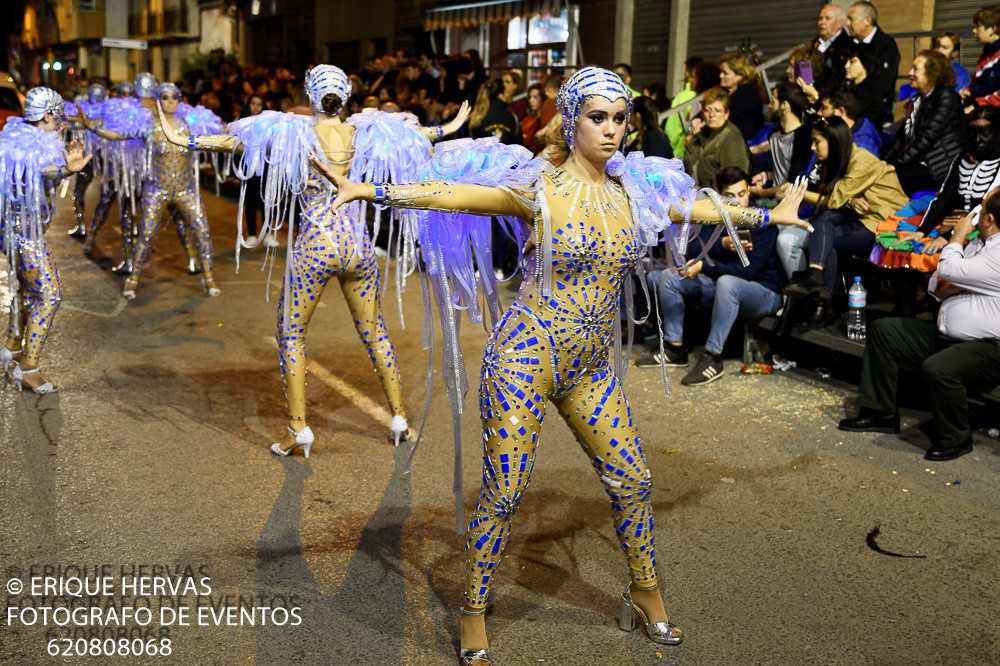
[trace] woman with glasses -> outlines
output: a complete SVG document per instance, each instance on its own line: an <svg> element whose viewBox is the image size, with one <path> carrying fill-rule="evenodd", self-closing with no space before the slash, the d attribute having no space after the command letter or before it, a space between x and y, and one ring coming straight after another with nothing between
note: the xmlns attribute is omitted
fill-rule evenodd
<svg viewBox="0 0 1000 666"><path fill-rule="evenodd" d="M687 140L684 155L685 170L693 176L698 187L713 187L715 176L722 168L737 167L746 172L750 172L750 158L747 146L740 131L730 120L730 95L724 88L718 86L705 91L702 103L701 119L693 119L692 124L693 133Z"/></svg>
<svg viewBox="0 0 1000 666"><path fill-rule="evenodd" d="M140 276L158 235L164 213L169 208L179 214L187 233L193 237L202 265L202 283L208 297L218 297L221 293L213 277L213 249L208 223L199 193L197 164L194 151L170 143L164 135L164 123L179 133L221 131L224 126L217 116L203 108L193 109L182 102L181 92L175 84L167 83L157 86L151 74L147 80L140 75L136 80L136 94L141 98L158 98L163 112L163 117L151 115L136 128L115 127L107 124L97 129L86 116L80 116L87 128L110 140L127 140L139 134L145 139L149 170L143 183L141 198L141 213L135 245L132 272L125 283L122 294L125 299L134 299Z"/></svg>

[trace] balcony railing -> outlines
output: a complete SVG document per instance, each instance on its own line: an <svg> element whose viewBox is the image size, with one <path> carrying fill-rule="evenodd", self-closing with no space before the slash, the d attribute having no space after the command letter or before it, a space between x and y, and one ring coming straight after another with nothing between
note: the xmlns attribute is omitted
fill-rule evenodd
<svg viewBox="0 0 1000 666"><path fill-rule="evenodd" d="M184 36L188 35L188 29L187 12L183 9L170 9L160 12L149 12L141 14L129 14L129 36L134 37L157 37Z"/></svg>

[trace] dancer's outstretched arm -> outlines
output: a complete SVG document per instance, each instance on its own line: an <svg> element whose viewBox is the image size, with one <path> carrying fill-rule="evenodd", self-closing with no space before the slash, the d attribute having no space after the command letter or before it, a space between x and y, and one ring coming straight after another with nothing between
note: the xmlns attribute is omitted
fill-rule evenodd
<svg viewBox="0 0 1000 666"><path fill-rule="evenodd" d="M769 211L760 208L746 207L733 203L723 203L734 224L747 227L762 226L768 223L800 227L812 230L811 224L798 218L798 211L807 187L807 180L798 178L787 190L785 197L775 208ZM692 206L691 221L710 224L723 222L722 212L710 198L696 200ZM673 222L682 222L685 218L684 211L672 207L670 217Z"/></svg>
<svg viewBox="0 0 1000 666"><path fill-rule="evenodd" d="M462 127L468 118L471 112L471 108L468 101L464 101L453 119L444 125L432 127L421 127L420 130L427 138L433 141L455 133Z"/></svg>
<svg viewBox="0 0 1000 666"><path fill-rule="evenodd" d="M157 107L164 135L170 143L193 150L217 152L229 152L242 145L238 138L225 134L207 134L195 136L182 135L176 128L167 121L165 114L159 101L157 101Z"/></svg>
<svg viewBox="0 0 1000 666"><path fill-rule="evenodd" d="M119 141L134 138L121 133L106 129L89 117L82 108L78 106L78 116L67 116L68 120L78 123L88 130L93 132L103 138L110 140Z"/></svg>
<svg viewBox="0 0 1000 666"><path fill-rule="evenodd" d="M533 217L532 211L519 197L506 188L454 183L443 181L429 181L399 185L359 183L339 174L330 166L310 155L310 164L332 183L338 194L332 205L335 210L344 204L358 200L363 200L396 207L416 209L462 212L486 216L518 217L530 222Z"/></svg>

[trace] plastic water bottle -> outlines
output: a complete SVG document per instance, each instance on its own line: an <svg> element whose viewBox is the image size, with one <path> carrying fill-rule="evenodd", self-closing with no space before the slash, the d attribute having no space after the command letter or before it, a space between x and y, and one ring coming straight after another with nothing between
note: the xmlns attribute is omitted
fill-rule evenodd
<svg viewBox="0 0 1000 666"><path fill-rule="evenodd" d="M849 290L848 295L849 309L847 323L847 337L852 340L864 341L866 337L866 316L867 292L862 283L860 276L855 276L853 284Z"/></svg>

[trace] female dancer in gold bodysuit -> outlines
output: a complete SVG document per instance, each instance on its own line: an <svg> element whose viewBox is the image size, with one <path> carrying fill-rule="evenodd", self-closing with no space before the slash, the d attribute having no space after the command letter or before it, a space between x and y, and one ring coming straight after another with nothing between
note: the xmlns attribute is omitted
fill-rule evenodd
<svg viewBox="0 0 1000 666"><path fill-rule="evenodd" d="M277 337L289 424L284 439L271 445L272 453L286 457L299 447L308 458L315 436L306 423L305 379L306 369L305 343L308 325L328 282L336 277L393 415L390 425L391 435L397 445L408 431L396 355L383 321L377 263L368 231L345 211L333 212L328 185L312 169L300 198L303 213L278 309ZM167 132L167 140L195 149L221 151L244 150L239 137L255 127L263 134L270 128L278 135L298 124L305 124L285 145L298 150L300 160L310 151L323 151L332 168L345 175L351 167L355 152L355 125L341 122L339 114L351 90L350 79L338 68L322 64L306 73L306 90L318 121L312 126L304 117L267 112L233 123L229 128L235 135L208 135L184 137L175 132ZM291 159L280 160L271 152L268 164L269 178L277 178ZM435 136L454 131L463 123L468 110L446 128L434 132ZM425 141L424 158L428 155L430 144Z"/></svg>
<svg viewBox="0 0 1000 666"><path fill-rule="evenodd" d="M623 283L642 253L641 235L633 213L643 202L632 201L621 181L606 174L607 164L622 144L631 104L630 95L619 78L609 71L589 67L572 76L558 96L568 153L555 158L556 168L543 172L533 189L494 188L436 181L405 185L357 184L317 161L312 162L340 190L335 205L360 199L394 206L518 217L530 228L524 279L514 303L494 326L485 350L479 391L484 447L482 489L469 528L466 550L466 583L461 632L462 664L489 664L484 615L492 580L509 536L512 519L530 480L547 400L551 402L574 433L610 497L616 534L628 562L631 580L621 598L620 627L631 631L640 617L650 639L663 644L680 644L683 632L668 620L657 585L652 532L651 478L623 389L609 357ZM765 212L704 200L693 202L693 220L717 223L726 215L751 225L766 222ZM799 223L795 214L803 190L799 185L773 214L776 222ZM675 222L685 219L679 199L669 214ZM688 183L685 193L692 200L695 194L686 175L674 175Z"/></svg>
<svg viewBox="0 0 1000 666"><path fill-rule="evenodd" d="M203 268L202 282L208 296L215 297L221 294L213 278L213 247L208 223L198 191L196 166L191 152L185 147L172 144L164 137L165 127L174 132L187 131L185 120L175 115L181 100L180 90L173 84L166 83L157 88L163 115L154 115L144 138L150 152L149 171L142 187L140 219L131 274L125 283L122 294L127 300L135 297L140 275L156 240L164 213L168 207L174 209L183 220L185 232L193 236ZM85 126L103 138L111 140L125 140L136 138L102 127L95 127L91 120L81 114L81 119ZM136 83L137 94L149 96L138 77Z"/></svg>
<svg viewBox="0 0 1000 666"><path fill-rule="evenodd" d="M40 358L61 300L60 279L53 254L44 238L54 206L55 181L81 171L90 161L78 145L66 153L57 131L62 122L64 103L59 94L48 88L36 87L26 93L24 118L9 119L0 137L0 241L5 252L11 276L16 275L8 336L0 351L0 359L4 372L10 371L20 390L25 384L35 393L52 393L58 389L40 375Z"/></svg>

